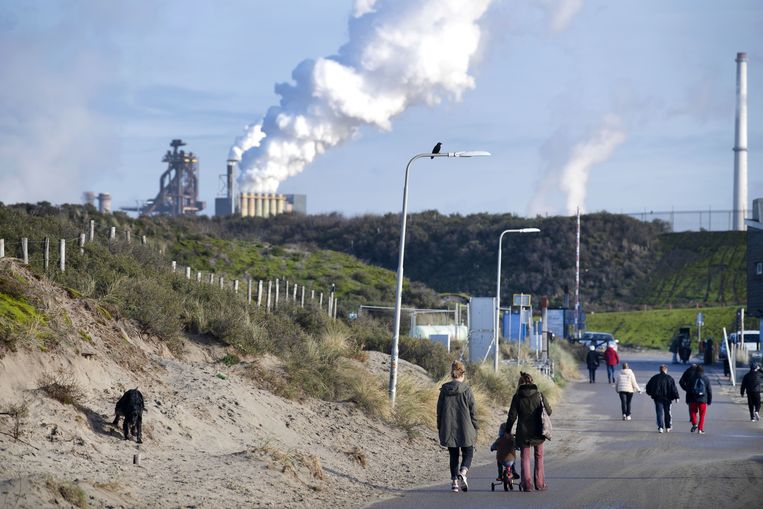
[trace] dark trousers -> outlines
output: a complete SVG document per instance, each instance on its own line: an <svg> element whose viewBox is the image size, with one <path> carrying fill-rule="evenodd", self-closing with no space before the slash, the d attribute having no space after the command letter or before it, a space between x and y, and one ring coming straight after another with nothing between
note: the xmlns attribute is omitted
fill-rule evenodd
<svg viewBox="0 0 763 509"><path fill-rule="evenodd" d="M460 468L466 469L470 468L473 456L474 449L471 445L470 447L450 447L448 448L450 459L450 466L451 480L456 480L459 472L459 451L462 457L461 460Z"/></svg>
<svg viewBox="0 0 763 509"><path fill-rule="evenodd" d="M615 371L616 365L607 365L607 367L608 383L612 383L615 382Z"/></svg>
<svg viewBox="0 0 763 509"><path fill-rule="evenodd" d="M759 392L749 392L748 390L747 394L748 406L750 414L751 419L755 418L755 413L760 411L761 403L761 396Z"/></svg>
<svg viewBox="0 0 763 509"><path fill-rule="evenodd" d="M627 416L631 415L631 401L633 396L633 392L619 392L621 403L622 414Z"/></svg>
<svg viewBox="0 0 763 509"><path fill-rule="evenodd" d="M658 399L659 400L654 400L656 412L657 426L665 429L672 428L671 401Z"/></svg>
<svg viewBox="0 0 763 509"><path fill-rule="evenodd" d="M591 383L595 383L596 372L596 368L594 367L590 367L588 368L589 374L589 382Z"/></svg>

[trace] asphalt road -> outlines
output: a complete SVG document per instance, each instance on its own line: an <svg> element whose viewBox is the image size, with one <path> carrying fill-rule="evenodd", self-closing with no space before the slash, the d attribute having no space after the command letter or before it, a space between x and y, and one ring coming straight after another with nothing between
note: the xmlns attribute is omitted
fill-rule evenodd
<svg viewBox="0 0 763 509"><path fill-rule="evenodd" d="M705 369L712 383L713 401L707 412L704 435L691 433L687 406L683 401L684 392L679 388L682 399L673 406L673 433L658 434L653 403L646 394L634 395L631 421L622 421L619 400L613 386L606 383L606 368L598 369L596 384L588 384L586 371L584 381L569 383L560 403L553 408L554 440L546 443L545 472L549 490L544 492L504 492L500 485L493 493L489 487L496 474L494 459L488 451L478 451L469 476L469 492L451 493L449 489L449 472L443 472L443 482L396 493L390 498L369 507L375 508L412 508L419 509L516 507L521 508L708 508L763 507L763 422L750 422L745 398L739 398L739 387L731 387L719 364ZM630 352L622 351L621 358L630 364L642 389L663 361L669 364L669 373L677 382L686 366L670 364L670 354ZM738 380L747 370L740 369Z"/></svg>

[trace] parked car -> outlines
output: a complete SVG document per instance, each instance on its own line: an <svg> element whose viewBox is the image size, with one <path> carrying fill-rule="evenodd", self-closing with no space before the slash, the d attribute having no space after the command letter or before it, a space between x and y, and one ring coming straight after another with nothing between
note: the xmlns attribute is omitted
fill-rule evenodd
<svg viewBox="0 0 763 509"><path fill-rule="evenodd" d="M609 343L612 343L615 349L617 349L617 341L611 333L588 331L581 336L581 338L574 341L587 347L593 345L597 351L602 352L604 351Z"/></svg>
<svg viewBox="0 0 763 509"><path fill-rule="evenodd" d="M730 344L734 343L738 345L738 348L743 348L748 351L757 351L760 347L760 336L758 331L744 331L744 341L740 346L737 332L729 334L728 339ZM727 358L726 347L725 342L721 340L721 344L719 352L719 358L722 360Z"/></svg>

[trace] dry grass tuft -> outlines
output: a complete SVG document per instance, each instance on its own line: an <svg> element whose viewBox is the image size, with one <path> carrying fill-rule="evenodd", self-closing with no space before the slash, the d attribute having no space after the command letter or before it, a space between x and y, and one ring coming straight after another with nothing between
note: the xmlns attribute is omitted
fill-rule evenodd
<svg viewBox="0 0 763 509"><path fill-rule="evenodd" d="M87 496L83 489L76 484L72 483L58 481L51 477L46 478L46 487L55 495L59 495L70 504L81 509L85 509L88 507Z"/></svg>
<svg viewBox="0 0 763 509"><path fill-rule="evenodd" d="M437 429L436 416L436 406L439 393L439 384L425 385L408 377L403 376L398 379L396 402L392 418L394 423L405 431L410 438L419 435L422 427L432 430Z"/></svg>
<svg viewBox="0 0 763 509"><path fill-rule="evenodd" d="M41 376L38 382L38 389L43 391L48 396L64 404L68 404L72 405L80 403L84 396L83 390L70 370L63 369L59 369L55 374L45 373Z"/></svg>
<svg viewBox="0 0 763 509"><path fill-rule="evenodd" d="M269 457L270 461L266 468L277 470L284 474L287 474L304 484L310 486L299 476L299 472L306 468L312 479L323 480L326 478L319 458L315 455L293 450L283 451L272 445L270 441L266 441L263 445L254 448L252 452L257 455Z"/></svg>
<svg viewBox="0 0 763 509"><path fill-rule="evenodd" d="M22 419L28 415L28 402L19 402L21 403L12 404L0 411L0 415L5 415L10 416L13 421L12 429L10 434L14 440L18 440L21 435L21 426L23 422Z"/></svg>
<svg viewBox="0 0 763 509"><path fill-rule="evenodd" d="M350 451L344 451L347 456L352 460L357 463L363 468L367 468L368 461L365 452L356 446L354 446Z"/></svg>

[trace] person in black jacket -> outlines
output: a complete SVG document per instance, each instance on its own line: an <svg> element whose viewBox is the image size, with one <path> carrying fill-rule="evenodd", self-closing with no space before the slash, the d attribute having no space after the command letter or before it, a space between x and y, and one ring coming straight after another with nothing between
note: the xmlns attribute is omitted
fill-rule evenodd
<svg viewBox="0 0 763 509"><path fill-rule="evenodd" d="M691 409L690 402L689 385L695 374L696 369L699 364L692 363L684 372L680 378L678 383L681 388L686 392L685 397L685 402L689 408L689 413L690 421L691 423Z"/></svg>
<svg viewBox="0 0 763 509"><path fill-rule="evenodd" d="M659 433L670 432L672 428L671 403L679 399L679 394L674 380L668 373L668 365L662 364L659 368L659 373L651 378L646 386L646 393L654 399L655 404L657 424Z"/></svg>
<svg viewBox="0 0 763 509"><path fill-rule="evenodd" d="M760 367L755 363L753 363L748 373L744 375L741 384L741 396L745 396L745 391L747 394L748 405L751 421L759 421L760 417L759 413L761 405L760 371Z"/></svg>
<svg viewBox="0 0 763 509"><path fill-rule="evenodd" d="M704 374L704 369L702 365L697 365L692 376L685 384L686 398L689 405L690 418L692 426L691 432L705 433L704 428L705 416L707 408L712 402L712 392L709 379Z"/></svg>
<svg viewBox="0 0 763 509"><path fill-rule="evenodd" d="M586 358L586 363L589 373L589 383L595 383L595 379L596 371L599 365L600 361L599 355L596 351L594 345L590 345Z"/></svg>

